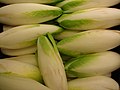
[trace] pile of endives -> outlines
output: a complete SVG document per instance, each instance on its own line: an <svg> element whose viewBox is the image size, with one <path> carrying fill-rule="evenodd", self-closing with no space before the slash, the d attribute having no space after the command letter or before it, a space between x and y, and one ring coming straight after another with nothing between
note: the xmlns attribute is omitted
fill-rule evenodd
<svg viewBox="0 0 120 90"><path fill-rule="evenodd" d="M110 28L115 26L120 25L120 9L116 8L109 8L119 3L120 3L120 0L0 0L1 3L5 3L4 6L0 7L0 21L3 25L3 32L0 33L0 44L1 52L10 57L7 57L0 59L0 90L119 90L119 85L115 80L111 78L111 73L119 68L120 68L120 54L112 51L112 49L120 45L120 30L110 30Z"/></svg>

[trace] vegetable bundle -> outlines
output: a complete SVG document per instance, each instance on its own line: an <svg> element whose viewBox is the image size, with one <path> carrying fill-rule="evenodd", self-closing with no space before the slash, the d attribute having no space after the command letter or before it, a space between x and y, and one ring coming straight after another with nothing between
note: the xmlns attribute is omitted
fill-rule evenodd
<svg viewBox="0 0 120 90"><path fill-rule="evenodd" d="M3 25L3 32L0 33L0 47L2 53L9 56L4 58L0 59L0 90L119 90L119 85L115 80L111 78L111 73L119 68L120 68L120 54L116 52L112 51L112 50L120 45L120 30L113 30L109 28L120 25L120 9L116 8L109 7L120 3L120 0L104 0L106 1L100 0L33 0L0 0L1 3L7 4L1 7L0 8L0 21Z"/></svg>

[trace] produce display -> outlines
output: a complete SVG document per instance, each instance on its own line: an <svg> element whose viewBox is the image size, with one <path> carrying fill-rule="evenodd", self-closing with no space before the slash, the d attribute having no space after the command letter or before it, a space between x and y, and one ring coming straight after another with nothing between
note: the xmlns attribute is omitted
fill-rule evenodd
<svg viewBox="0 0 120 90"><path fill-rule="evenodd" d="M120 81L113 78L113 73L120 68L120 15L120 8L118 7L120 4L120 0L0 0L0 24L2 29L0 33L0 90L120 90ZM120 75L118 72L118 78Z"/></svg>

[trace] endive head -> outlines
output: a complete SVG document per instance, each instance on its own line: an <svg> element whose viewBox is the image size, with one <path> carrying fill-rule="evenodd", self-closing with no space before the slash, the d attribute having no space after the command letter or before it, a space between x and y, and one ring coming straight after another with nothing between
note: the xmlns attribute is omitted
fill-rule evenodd
<svg viewBox="0 0 120 90"><path fill-rule="evenodd" d="M67 29L78 30L88 30L92 29L105 28L109 28L120 24L120 10L115 8L91 8L93 9L80 10L75 12L71 14L63 14L58 20L59 24L63 27Z"/></svg>
<svg viewBox="0 0 120 90"><path fill-rule="evenodd" d="M20 3L18 4L13 4L4 6L0 8L0 23L1 23L9 25L18 25L31 24L42 23L56 18L62 14L62 12L61 8L53 6L40 4L32 3Z"/></svg>
<svg viewBox="0 0 120 90"><path fill-rule="evenodd" d="M57 49L56 44L53 38L50 34L47 35L48 37L41 35L38 39L37 43L38 53L38 64L40 68L41 73L43 77L43 79L46 85L50 88L54 90L67 90L67 81L65 72L62 60Z"/></svg>
<svg viewBox="0 0 120 90"><path fill-rule="evenodd" d="M11 57L7 58L1 59L0 60L7 60L5 59L10 60L18 61L22 62L33 65L38 66L37 60L35 55L33 54L26 54L28 55L23 55Z"/></svg>
<svg viewBox="0 0 120 90"><path fill-rule="evenodd" d="M37 67L33 65L18 61L9 60L5 59L1 60L0 61L0 73L2 74L6 73L4 74L12 74L12 75L24 77L33 79L37 81L41 82L42 80L41 74L38 68L39 67Z"/></svg>
<svg viewBox="0 0 120 90"><path fill-rule="evenodd" d="M113 30L106 30L102 29L104 30L92 30L81 32L77 34L64 39L57 43L58 48L61 53L72 56L77 56L81 54L86 54L91 53L100 52L104 51L109 50L116 47L120 45L120 34L117 32Z"/></svg>
<svg viewBox="0 0 120 90"><path fill-rule="evenodd" d="M6 55L11 56L19 56L29 54L34 54L35 53L37 49L36 45L34 45L29 47L18 49L13 49L1 48L1 52Z"/></svg>
<svg viewBox="0 0 120 90"><path fill-rule="evenodd" d="M37 37L40 35L44 35L48 32L52 34L55 34L61 32L63 29L60 27L55 25L43 24L34 24L30 25L24 25L15 27L8 30L4 32L0 33L0 47L11 49L18 49L28 47L36 44Z"/></svg>
<svg viewBox="0 0 120 90"><path fill-rule="evenodd" d="M74 12L80 10L93 8L106 7L112 6L119 3L120 1L118 0L104 0L106 1L100 0L65 0L65 1L58 3L57 6L62 8L64 12L65 13L69 13Z"/></svg>
<svg viewBox="0 0 120 90"><path fill-rule="evenodd" d="M81 55L68 61L65 65L65 68L67 73L69 77L73 76L80 77L86 77L100 75L104 75L110 73L119 68L120 68L120 55L117 53L110 51L105 51L107 52L103 52L91 54Z"/></svg>
<svg viewBox="0 0 120 90"><path fill-rule="evenodd" d="M42 84L34 80L27 78L17 76L5 74L0 74L0 90L52 90Z"/></svg>
<svg viewBox="0 0 120 90"><path fill-rule="evenodd" d="M117 82L111 78L104 76L96 76L92 77L84 78L80 79L80 78L69 81L68 84L69 90L119 90L119 86Z"/></svg>

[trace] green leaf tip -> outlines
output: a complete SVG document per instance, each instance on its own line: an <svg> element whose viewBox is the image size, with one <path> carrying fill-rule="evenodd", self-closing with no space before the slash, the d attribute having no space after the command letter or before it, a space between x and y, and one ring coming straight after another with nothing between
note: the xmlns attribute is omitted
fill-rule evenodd
<svg viewBox="0 0 120 90"><path fill-rule="evenodd" d="M53 50L52 49L52 48L51 44L46 36L41 35L41 36L38 37L38 45L41 44L41 46L44 52L48 55L49 55L49 51Z"/></svg>
<svg viewBox="0 0 120 90"><path fill-rule="evenodd" d="M44 18L50 16L60 16L62 14L62 10L60 9L58 10L42 10L29 12L26 12L25 15L29 17L38 18Z"/></svg>
<svg viewBox="0 0 120 90"><path fill-rule="evenodd" d="M79 20L64 20L60 22L60 25L64 27L65 28L72 29L81 27L81 28L86 25L90 25L88 24L93 23L94 20L88 19L81 19Z"/></svg>

